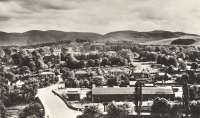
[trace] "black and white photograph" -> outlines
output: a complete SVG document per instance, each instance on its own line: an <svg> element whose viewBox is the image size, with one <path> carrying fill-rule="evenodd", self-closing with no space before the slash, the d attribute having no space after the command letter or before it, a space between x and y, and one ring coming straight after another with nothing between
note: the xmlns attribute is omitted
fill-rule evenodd
<svg viewBox="0 0 200 118"><path fill-rule="evenodd" d="M0 118L200 118L200 0L0 0Z"/></svg>

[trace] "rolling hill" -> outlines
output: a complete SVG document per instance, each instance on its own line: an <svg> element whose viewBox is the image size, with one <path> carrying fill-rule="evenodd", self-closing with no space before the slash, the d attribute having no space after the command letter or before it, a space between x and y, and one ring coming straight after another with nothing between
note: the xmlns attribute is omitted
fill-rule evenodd
<svg viewBox="0 0 200 118"><path fill-rule="evenodd" d="M52 42L56 42L69 40L73 41L74 40L79 40L79 41L83 40L90 41L101 38L103 36L101 35L96 33L80 32L70 32L56 31L52 30L46 31L34 30L32 30L27 32L21 33L10 33L0 32L0 44L1 46L14 45L20 46L33 45L48 43Z"/></svg>
<svg viewBox="0 0 200 118"><path fill-rule="evenodd" d="M107 41L131 41L135 43L142 43L150 41L155 41L169 38L173 38L182 36L187 35L192 35L192 36L195 34L190 34L179 32L174 32L158 30L154 30L156 31L145 32L129 31L121 31L113 32L106 34L102 37L104 37L103 39Z"/></svg>
<svg viewBox="0 0 200 118"><path fill-rule="evenodd" d="M101 34L89 32L68 32L52 30L44 31L36 30L32 30L22 33L12 33L0 32L0 46L9 46L13 45L14 46L22 46L35 45L49 43L56 43L60 42L63 43L63 41L73 41L82 42L86 41L91 42L95 41L96 42L115 42L130 41L134 43L143 43L155 41L159 41L164 39L168 40L166 39L176 38L184 36L192 36L197 37L198 35L179 32L174 32L158 30L147 32L140 32L128 30L122 31L111 32L103 35Z"/></svg>
<svg viewBox="0 0 200 118"><path fill-rule="evenodd" d="M151 41L143 43L141 43L139 44L146 45L200 45L200 36L193 36L189 35L185 35L183 36L174 38L162 39L164 40Z"/></svg>

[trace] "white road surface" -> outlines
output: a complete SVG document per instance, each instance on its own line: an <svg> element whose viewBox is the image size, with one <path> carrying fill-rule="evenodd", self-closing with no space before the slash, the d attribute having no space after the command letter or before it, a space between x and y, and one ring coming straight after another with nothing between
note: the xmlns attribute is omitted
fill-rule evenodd
<svg viewBox="0 0 200 118"><path fill-rule="evenodd" d="M58 88L58 85L57 84L46 88L39 89L38 92L37 96L41 101L44 107L45 111L45 118L76 118L76 116L81 114L81 112L73 110L67 107L65 103L56 95L53 92L52 94L52 90Z"/></svg>

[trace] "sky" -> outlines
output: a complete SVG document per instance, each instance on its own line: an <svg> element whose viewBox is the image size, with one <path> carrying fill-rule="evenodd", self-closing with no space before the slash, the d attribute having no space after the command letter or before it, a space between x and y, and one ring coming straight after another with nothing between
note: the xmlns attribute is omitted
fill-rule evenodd
<svg viewBox="0 0 200 118"><path fill-rule="evenodd" d="M24 32L30 30L58 30L65 31L88 32L94 32L103 34L114 31L125 30L143 31L162 30L176 31L200 34L200 0L0 0L0 31L11 32Z"/></svg>

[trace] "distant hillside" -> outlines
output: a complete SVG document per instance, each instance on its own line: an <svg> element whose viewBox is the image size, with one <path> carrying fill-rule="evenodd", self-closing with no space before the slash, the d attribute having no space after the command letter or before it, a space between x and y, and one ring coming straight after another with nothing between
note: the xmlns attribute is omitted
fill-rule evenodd
<svg viewBox="0 0 200 118"><path fill-rule="evenodd" d="M69 41L67 40L74 41L89 41L96 40L102 37L102 35L96 33L80 32L70 32L56 31L52 30L46 31L32 30L27 32L21 33L10 33L0 32L0 44L1 46L12 45L16 45L20 46L31 45L41 44L54 42L65 41Z"/></svg>
<svg viewBox="0 0 200 118"><path fill-rule="evenodd" d="M151 41L143 43L139 43L145 45L200 45L200 36L192 36L187 35L183 36L175 38L171 38L160 40L155 41Z"/></svg>
<svg viewBox="0 0 200 118"><path fill-rule="evenodd" d="M90 42L94 41L97 42L113 42L130 41L136 43L143 43L151 41L156 41L164 39L181 37L182 36L196 36L198 35L183 33L181 32L159 31L158 30L149 32L126 31L121 31L111 32L104 35L98 34L99 33L81 32L68 32L52 30L44 31L36 30L32 30L27 32L21 33L12 33L0 32L0 46L12 46L10 45L17 46L37 45L48 43L46 44L53 43L60 43L72 41L83 42L87 41Z"/></svg>
<svg viewBox="0 0 200 118"><path fill-rule="evenodd" d="M172 32L168 31L154 30L156 31L145 32L129 31L122 31L112 32L104 35L104 40L107 41L133 41L135 43L143 43L149 41L155 41L163 39L170 38L178 37L186 35L197 36L193 34L189 34L180 32Z"/></svg>

